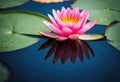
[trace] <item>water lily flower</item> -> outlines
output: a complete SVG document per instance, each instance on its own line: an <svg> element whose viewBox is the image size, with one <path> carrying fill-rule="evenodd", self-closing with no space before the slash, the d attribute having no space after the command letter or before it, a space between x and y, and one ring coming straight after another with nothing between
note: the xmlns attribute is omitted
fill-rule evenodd
<svg viewBox="0 0 120 82"><path fill-rule="evenodd" d="M84 34L93 27L94 27L94 25L99 21L97 20L96 19L88 22L87 21L90 14L90 11L82 10L84 11L80 12L78 7L72 8L74 9L67 8L67 9L63 7L62 7L61 11L57 10L52 9L54 10L52 10L53 14L53 15L52 17L49 13L48 16L51 21L52 22L47 21L43 21L43 23L53 32L45 32L39 31L40 34L47 37L55 39L59 41L64 41L69 39L72 40L80 39L81 40L94 40L103 38L103 36L98 34Z"/></svg>
<svg viewBox="0 0 120 82"><path fill-rule="evenodd" d="M49 3L54 2L54 3L66 1L67 0L34 0L32 1L44 3Z"/></svg>

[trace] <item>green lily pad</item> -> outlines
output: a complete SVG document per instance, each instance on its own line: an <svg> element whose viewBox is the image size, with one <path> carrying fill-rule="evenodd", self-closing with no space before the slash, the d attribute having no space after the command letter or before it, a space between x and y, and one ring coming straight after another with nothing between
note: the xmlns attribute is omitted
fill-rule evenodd
<svg viewBox="0 0 120 82"><path fill-rule="evenodd" d="M2 34L6 33L4 34L8 33L6 34L13 33L27 34L34 35L40 35L37 33L40 29L40 31L49 31L48 27L47 29L46 27L43 23L42 21L45 20L49 21L48 18L43 15L31 12L19 11L12 11L8 12L0 12L0 20L2 20L0 23L0 34Z"/></svg>
<svg viewBox="0 0 120 82"><path fill-rule="evenodd" d="M13 77L13 70L12 69L9 65L2 61L0 61L0 82L9 82Z"/></svg>
<svg viewBox="0 0 120 82"><path fill-rule="evenodd" d="M0 8L6 8L16 6L21 5L29 1L30 0L0 0Z"/></svg>
<svg viewBox="0 0 120 82"><path fill-rule="evenodd" d="M80 34L78 38L81 40L99 40L104 38L104 36L99 34L81 34L81 36Z"/></svg>
<svg viewBox="0 0 120 82"><path fill-rule="evenodd" d="M92 11L91 12L89 19L89 20L98 19L99 20L98 24L107 25L116 20L119 21L120 21L120 11L119 0L79 0L75 1L76 2L72 5L73 7L77 6L81 9L83 10L84 9Z"/></svg>
<svg viewBox="0 0 120 82"><path fill-rule="evenodd" d="M35 43L40 39L36 38L30 37L27 36L15 33L16 34L12 34L0 35L0 52L10 51L20 49L26 47Z"/></svg>
<svg viewBox="0 0 120 82"><path fill-rule="evenodd" d="M106 30L105 35L109 43L110 44L114 47L120 51L120 23L115 23L117 24L110 25Z"/></svg>
<svg viewBox="0 0 120 82"><path fill-rule="evenodd" d="M9 51L20 49L26 47L35 43L40 39L36 38L35 38L28 36L22 34L33 35L39 35L38 32L39 31L49 31L48 27L47 29L46 27L42 22L43 20L47 20L47 18L45 16L38 14L30 12L26 12L18 11L20 12L15 11L12 11L8 12L0 12L0 20L3 20L0 23L0 52Z"/></svg>

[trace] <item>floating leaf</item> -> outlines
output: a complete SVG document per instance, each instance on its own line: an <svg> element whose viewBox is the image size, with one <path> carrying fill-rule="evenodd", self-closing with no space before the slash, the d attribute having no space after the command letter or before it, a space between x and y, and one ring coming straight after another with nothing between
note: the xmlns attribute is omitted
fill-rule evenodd
<svg viewBox="0 0 120 82"><path fill-rule="evenodd" d="M12 79L13 75L13 71L11 67L7 64L4 62L0 60L0 82L8 82Z"/></svg>
<svg viewBox="0 0 120 82"><path fill-rule="evenodd" d="M104 38L104 36L99 34L82 34L81 36L80 34L78 38L81 40L98 40Z"/></svg>
<svg viewBox="0 0 120 82"><path fill-rule="evenodd" d="M40 39L36 38L30 37L27 36L15 33L16 34L12 34L0 35L0 52L10 51L20 49L26 47L35 43Z"/></svg>
<svg viewBox="0 0 120 82"><path fill-rule="evenodd" d="M13 33L27 34L36 35L40 35L37 33L40 29L40 31L49 31L48 27L47 29L46 27L43 23L43 22L41 21L46 20L48 21L47 17L43 16L43 15L31 12L20 11L16 12L18 11L12 11L8 12L0 12L0 20L2 20L0 23L0 35L2 31L2 33L7 33L7 34L11 32L11 33L15 32Z"/></svg>
<svg viewBox="0 0 120 82"><path fill-rule="evenodd" d="M30 0L0 0L0 8L6 8L16 6L21 5L29 1Z"/></svg>
<svg viewBox="0 0 120 82"><path fill-rule="evenodd" d="M47 20L46 17L42 16L44 15L37 14L30 12L24 12L20 11L18 12L15 11L11 12L0 12L0 20L3 20L0 23L0 52L7 51L15 50L18 49L23 48L35 43L40 39L36 38L35 38L23 35L23 34L34 35L40 35L37 33L39 30L44 31L49 31L46 27L45 29L44 23L43 25L42 20Z"/></svg>
<svg viewBox="0 0 120 82"><path fill-rule="evenodd" d="M107 25L111 23L112 21L116 20L120 21L120 11L119 0L78 0L73 4L73 8L75 6L77 6L81 9L86 9L91 11L91 15L90 15L89 19L92 20L97 18L99 20L98 24Z"/></svg>
<svg viewBox="0 0 120 82"><path fill-rule="evenodd" d="M120 51L120 23L115 23L117 24L110 25L106 30L105 35L109 43L114 47Z"/></svg>

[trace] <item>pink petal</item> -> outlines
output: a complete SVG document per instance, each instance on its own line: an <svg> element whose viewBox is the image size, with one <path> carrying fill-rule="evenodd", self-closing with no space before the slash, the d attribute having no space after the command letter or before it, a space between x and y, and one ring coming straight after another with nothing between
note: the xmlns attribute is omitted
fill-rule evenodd
<svg viewBox="0 0 120 82"><path fill-rule="evenodd" d="M79 30L82 26L83 22L85 18L85 15L78 23L73 26L72 30L75 32L79 31Z"/></svg>
<svg viewBox="0 0 120 82"><path fill-rule="evenodd" d="M74 24L70 22L69 22L65 25L71 29L73 28Z"/></svg>
<svg viewBox="0 0 120 82"><path fill-rule="evenodd" d="M59 36L55 38L57 39L56 40L60 41L64 41L68 39L68 37Z"/></svg>
<svg viewBox="0 0 120 82"><path fill-rule="evenodd" d="M86 10L82 11L81 15L82 13L83 15L81 19L78 23L79 24L75 24L73 28L73 29L75 33L81 29L88 19L90 13L85 11Z"/></svg>
<svg viewBox="0 0 120 82"><path fill-rule="evenodd" d="M56 34L48 32L44 32L41 31L37 32L41 35L42 35L46 37L52 38L56 38L58 36Z"/></svg>
<svg viewBox="0 0 120 82"><path fill-rule="evenodd" d="M85 15L86 11L87 10L83 10L80 14L81 18Z"/></svg>
<svg viewBox="0 0 120 82"><path fill-rule="evenodd" d="M56 10L52 9L53 15L55 19L59 19L58 15L57 14Z"/></svg>
<svg viewBox="0 0 120 82"><path fill-rule="evenodd" d="M63 30L64 35L68 35L73 33L73 32L70 28L66 27L63 27L62 32Z"/></svg>
<svg viewBox="0 0 120 82"><path fill-rule="evenodd" d="M82 24L83 27L87 21L90 14L90 11L89 11L87 12L86 13L85 18Z"/></svg>
<svg viewBox="0 0 120 82"><path fill-rule="evenodd" d="M80 34L82 34L86 32L92 28L98 21L99 20L93 20L95 21L91 21L84 25L84 27L80 30L77 32Z"/></svg>
<svg viewBox="0 0 120 82"><path fill-rule="evenodd" d="M71 17L73 13L73 11L71 9L68 14L68 16L70 16Z"/></svg>
<svg viewBox="0 0 120 82"><path fill-rule="evenodd" d="M86 18L85 14L80 21L79 19L79 22L78 23L74 25L72 30L75 32L79 31L82 27L83 23Z"/></svg>
<svg viewBox="0 0 120 82"><path fill-rule="evenodd" d="M44 24L51 30L52 30L49 25L51 25L51 23L47 21L43 21Z"/></svg>
<svg viewBox="0 0 120 82"><path fill-rule="evenodd" d="M55 19L58 24L62 27L64 26L64 24L61 20L59 16L57 14L56 10L53 9L52 12L53 10L53 14Z"/></svg>
<svg viewBox="0 0 120 82"><path fill-rule="evenodd" d="M52 17L52 16L48 14L49 19L53 22L54 25L60 29L62 29L62 28L64 25L60 20L59 18L56 22L56 19ZM57 10L57 14L58 13L61 11Z"/></svg>
<svg viewBox="0 0 120 82"><path fill-rule="evenodd" d="M75 13L79 14L79 8L77 7L76 6L73 10L74 15Z"/></svg>
<svg viewBox="0 0 120 82"><path fill-rule="evenodd" d="M52 24L50 22L44 21L42 22L52 31L60 35L63 35L64 34L60 29L56 27Z"/></svg>
<svg viewBox="0 0 120 82"><path fill-rule="evenodd" d="M79 23L78 21L78 25L77 23L73 28L74 31L77 32L82 29L86 22L87 22L90 12L86 12L85 14L84 12L84 15L80 21Z"/></svg>
<svg viewBox="0 0 120 82"><path fill-rule="evenodd" d="M57 13L56 10L53 9L53 11L52 9L53 15L56 21L61 22L60 19L60 18Z"/></svg>
<svg viewBox="0 0 120 82"><path fill-rule="evenodd" d="M60 17L61 17L61 13L58 9L57 11L57 15Z"/></svg>
<svg viewBox="0 0 120 82"><path fill-rule="evenodd" d="M74 40L78 39L79 34L74 34L67 36L70 38L68 39Z"/></svg>
<svg viewBox="0 0 120 82"><path fill-rule="evenodd" d="M61 12L62 15L66 9L64 8L66 7L62 7Z"/></svg>
<svg viewBox="0 0 120 82"><path fill-rule="evenodd" d="M72 9L68 8L61 13L62 17L68 17L70 15L68 15L71 10Z"/></svg>
<svg viewBox="0 0 120 82"><path fill-rule="evenodd" d="M53 17L49 14L48 15L49 19L52 21L55 26L59 27L57 23Z"/></svg>
<svg viewBox="0 0 120 82"><path fill-rule="evenodd" d="M70 16L68 15L71 10L70 8L67 8L67 15Z"/></svg>
<svg viewBox="0 0 120 82"><path fill-rule="evenodd" d="M40 31L38 32L41 36L42 35L46 37L55 39L59 41L64 41L68 39L68 37L59 36L53 33L48 32L44 32Z"/></svg>
<svg viewBox="0 0 120 82"><path fill-rule="evenodd" d="M63 17L67 17L67 10L65 10L62 14Z"/></svg>

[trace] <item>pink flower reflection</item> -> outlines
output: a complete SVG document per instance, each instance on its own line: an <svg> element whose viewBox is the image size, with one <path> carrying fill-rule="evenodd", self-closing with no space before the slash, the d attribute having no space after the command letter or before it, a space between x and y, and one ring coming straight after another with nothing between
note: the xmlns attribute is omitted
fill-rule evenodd
<svg viewBox="0 0 120 82"><path fill-rule="evenodd" d="M52 55L54 55L53 61L53 65L54 64L60 59L63 65L69 58L73 64L78 56L81 62L82 61L83 63L84 59L84 54L89 60L90 58L90 52L94 57L94 54L92 50L88 44L84 41L80 40L72 40L60 41L62 42L58 41L52 39L50 39L44 43L39 49L40 50L50 47L51 47L49 51L48 51L46 56L45 59L45 60L47 59Z"/></svg>

